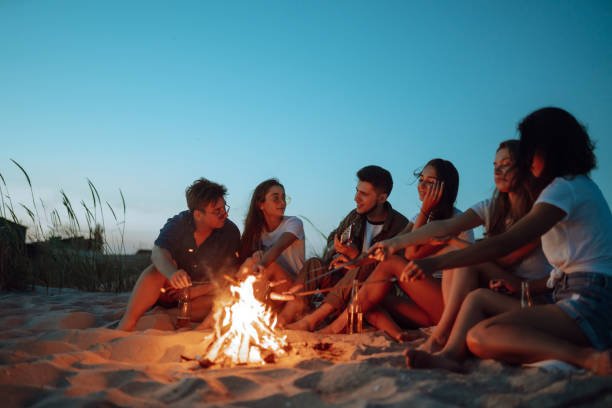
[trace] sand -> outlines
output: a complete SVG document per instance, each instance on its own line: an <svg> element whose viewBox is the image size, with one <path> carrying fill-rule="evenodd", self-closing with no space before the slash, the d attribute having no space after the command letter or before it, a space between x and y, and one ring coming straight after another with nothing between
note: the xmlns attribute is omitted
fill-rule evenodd
<svg viewBox="0 0 612 408"><path fill-rule="evenodd" d="M284 330L291 345L289 353L271 365L201 368L197 360L188 361L182 358L202 356L205 332L192 330L174 331L169 311L161 309L150 310L139 323L138 330L129 333L113 330L127 302L128 294L85 293L69 289L60 291L38 288L33 293L0 293L0 407L140 406L145 407L190 406L275 407L362 407L525 406L612 406L612 377L601 377L579 370L546 371L542 369L511 366L492 361L469 360L467 374L458 374L437 370L410 370L405 368L402 352L406 346L395 343L381 332L371 332L355 335L324 335Z"/></svg>

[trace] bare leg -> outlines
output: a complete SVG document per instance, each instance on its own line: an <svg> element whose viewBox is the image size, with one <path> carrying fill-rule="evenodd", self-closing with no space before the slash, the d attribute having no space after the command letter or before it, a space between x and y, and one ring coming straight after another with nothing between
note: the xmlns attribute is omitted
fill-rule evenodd
<svg viewBox="0 0 612 408"><path fill-rule="evenodd" d="M471 352L482 358L490 358L511 363L523 363L554 359L561 360L595 372L601 375L612 375L612 355L610 350L600 352L593 348L581 329L572 318L556 305L545 305L505 313L481 322L468 332L467 339L467 344Z"/></svg>
<svg viewBox="0 0 612 408"><path fill-rule="evenodd" d="M191 321L203 321L209 314L212 308L213 301L214 299L214 295L204 295L191 300L192 306Z"/></svg>
<svg viewBox="0 0 612 408"><path fill-rule="evenodd" d="M309 258L300 271L293 285L302 285L302 290L308 291L317 289L317 283L322 288L328 287L324 281L324 279L316 280L312 280L326 271L320 259L316 258ZM287 302L279 315L278 320L279 324L281 327L293 322L302 317L305 312L309 309L308 299L305 297L298 296L295 300Z"/></svg>
<svg viewBox="0 0 612 408"><path fill-rule="evenodd" d="M463 360L467 352L466 339L468 331L478 323L490 317L514 310L520 310L520 303L518 299L504 294L497 293L488 289L480 288L469 293L461 308L451 332L448 341L442 350L437 354L460 361Z"/></svg>
<svg viewBox="0 0 612 408"><path fill-rule="evenodd" d="M464 300L468 294L479 286L479 283L487 282L492 279L504 279L518 286L519 281L516 277L497 265L492 263L485 263L466 268L458 268L448 271L444 271L443 281L446 274L450 272L452 281L446 299L445 307L439 322L429 339L418 348L431 353L439 350L445 345L459 311Z"/></svg>
<svg viewBox="0 0 612 408"><path fill-rule="evenodd" d="M286 325L294 321L299 317L303 315L304 311L308 309L308 305L305 297L297 296L295 300L289 301L286 304L282 309L278 316L278 322L281 327Z"/></svg>
<svg viewBox="0 0 612 408"><path fill-rule="evenodd" d="M410 282L401 282L400 286L411 297L411 304L394 305L401 314L418 323L430 324L437 321L442 313L443 304L439 282L429 277L422 280ZM407 262L403 257L394 256L379 264L359 291L359 301L362 312L366 313L378 306L389 292L392 285L387 279L395 276L399 277ZM338 333L346 326L348 318L345 310L322 332ZM368 283L377 281L387 281L378 283Z"/></svg>
<svg viewBox="0 0 612 408"><path fill-rule="evenodd" d="M442 286L447 288L444 298L445 305L440 320L433 331L431 335L418 349L431 353L440 350L446 342L458 312L465 297L472 290L478 287L478 275L476 271L471 268L458 268L450 270L443 271Z"/></svg>
<svg viewBox="0 0 612 408"><path fill-rule="evenodd" d="M388 334L395 340L400 343L414 340L423 336L418 330L403 330L383 308L375 308L366 314L367 321L375 327L386 332Z"/></svg>
<svg viewBox="0 0 612 408"><path fill-rule="evenodd" d="M487 289L476 289L468 295L462 305L447 342L440 352L432 354L423 350L406 350L407 365L412 368L443 368L452 371L460 372L464 370L461 364L467 353L466 338L468 331L479 322L491 316L496 315L512 310L520 309L520 304L518 300L507 295L499 294Z"/></svg>
<svg viewBox="0 0 612 408"><path fill-rule="evenodd" d="M427 314L431 321L437 322L442 314L443 304L439 281L427 276L425 279L409 282L400 282L399 285L420 308ZM360 305L363 312L367 312L380 303L388 292L391 286L391 282L382 282L364 285L359 292ZM387 280L393 277L399 277L407 262L403 257L397 256L393 256L389 259L379 264L366 281L370 282L383 280Z"/></svg>
<svg viewBox="0 0 612 408"><path fill-rule="evenodd" d="M287 325L287 329L300 330L304 330L313 331L320 322L324 320L327 316L335 310L335 307L328 303L323 303L320 307L300 320L291 324Z"/></svg>
<svg viewBox="0 0 612 408"><path fill-rule="evenodd" d="M167 279L151 264L142 272L137 281L131 294L125 313L119 323L117 329L122 330L129 331L133 330L138 320L150 307L154 305L160 295L160 290Z"/></svg>
<svg viewBox="0 0 612 408"><path fill-rule="evenodd" d="M410 298L406 297L399 297L395 295L388 294L381 302L382 307L389 313L393 319L403 326L422 327L428 327L434 325L435 323L427 313Z"/></svg>

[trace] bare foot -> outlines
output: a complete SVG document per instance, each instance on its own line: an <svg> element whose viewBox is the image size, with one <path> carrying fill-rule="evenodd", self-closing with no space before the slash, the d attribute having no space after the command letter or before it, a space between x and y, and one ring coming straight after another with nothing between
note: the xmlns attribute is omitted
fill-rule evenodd
<svg viewBox="0 0 612 408"><path fill-rule="evenodd" d="M300 299L291 302L288 302L278 315L278 325L284 328L289 324L303 317L308 307L307 303Z"/></svg>
<svg viewBox="0 0 612 408"><path fill-rule="evenodd" d="M589 370L599 375L606 375L604 376L612 375L612 350L609 349L604 351L598 352L594 352L592 356L585 361L584 367Z"/></svg>
<svg viewBox="0 0 612 408"><path fill-rule="evenodd" d="M201 324L196 327L195 330L205 330L213 328L214 319L213 314L213 313L209 313L209 315L203 320Z"/></svg>
<svg viewBox="0 0 612 408"><path fill-rule="evenodd" d="M444 346L445 340L443 340L430 336L426 341L419 346L418 345L417 350L423 351L427 353L434 353L441 350Z"/></svg>
<svg viewBox="0 0 612 408"><path fill-rule="evenodd" d="M426 368L439 368L455 372L462 373L466 371L461 364L454 360L444 357L441 355L431 354L421 350L413 349L409 349L405 351L407 368L417 368L421 369Z"/></svg>
<svg viewBox="0 0 612 408"><path fill-rule="evenodd" d="M406 330L408 331L403 331L398 334L398 335L393 337L398 343L409 342L419 339L423 337L422 332L419 330Z"/></svg>
<svg viewBox="0 0 612 408"><path fill-rule="evenodd" d="M129 331L133 331L136 325L136 322L127 322L125 319L125 315L119 322L116 328L116 330Z"/></svg>
<svg viewBox="0 0 612 408"><path fill-rule="evenodd" d="M286 325L286 329L296 330L309 331L313 331L314 329L314 325L312 325L307 317L290 324Z"/></svg>
<svg viewBox="0 0 612 408"><path fill-rule="evenodd" d="M324 334L338 334L342 332L345 327L346 326L339 327L339 325L334 325L334 321L332 323L325 327L319 330L317 330L317 333Z"/></svg>

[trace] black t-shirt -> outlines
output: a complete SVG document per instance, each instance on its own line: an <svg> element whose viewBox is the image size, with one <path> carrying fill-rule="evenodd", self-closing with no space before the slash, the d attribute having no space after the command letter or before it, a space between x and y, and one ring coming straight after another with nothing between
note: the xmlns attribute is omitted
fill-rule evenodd
<svg viewBox="0 0 612 408"><path fill-rule="evenodd" d="M223 273L234 275L237 264L237 259L236 255L239 248L240 233L236 225L227 218L223 227L214 230L208 238L197 248L194 237L195 225L191 211L183 211L166 222L154 244L169 251L176 262L178 268L184 269L190 276L193 281L202 281L220 278Z"/></svg>

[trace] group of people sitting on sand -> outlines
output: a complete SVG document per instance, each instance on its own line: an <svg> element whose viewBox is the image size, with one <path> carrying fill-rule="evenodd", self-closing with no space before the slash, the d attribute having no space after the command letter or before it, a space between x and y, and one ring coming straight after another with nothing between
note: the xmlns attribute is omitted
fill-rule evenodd
<svg viewBox="0 0 612 408"><path fill-rule="evenodd" d="M612 321L608 314L612 299L612 213L598 186L588 176L596 164L594 146L584 126L565 110L549 107L532 112L519 123L520 140L505 140L494 153L494 194L463 212L454 207L459 185L459 173L450 161L433 158L416 175L421 211L409 220L391 207L388 201L393 185L391 174L380 166L366 166L358 171L354 208L329 235L324 256L305 260L305 236L301 219L285 215L287 199L283 185L275 178L260 183L253 193L242 234L228 218L225 187L205 179L196 180L186 191L188 210L170 218L160 232L152 252L152 265L143 271L135 285L119 329L132 330L141 316L154 304L171 304L186 287L193 304L192 321L203 321L198 328L208 327L214 298L226 287L223 276L239 279L251 274L257 275L256 292L277 311L279 324L288 329L341 333L347 326L347 306L351 300L351 282L360 282L356 298L367 322L399 341L410 341L423 332L413 328L434 326L427 339L417 347L405 351L409 368L437 367L460 372L468 354L518 364L552 359L564 361L600 374L612 375ZM284 301L265 298L272 285L277 293L294 294ZM475 243L472 228L484 226L484 238ZM315 291L326 295L294 296Z"/></svg>

